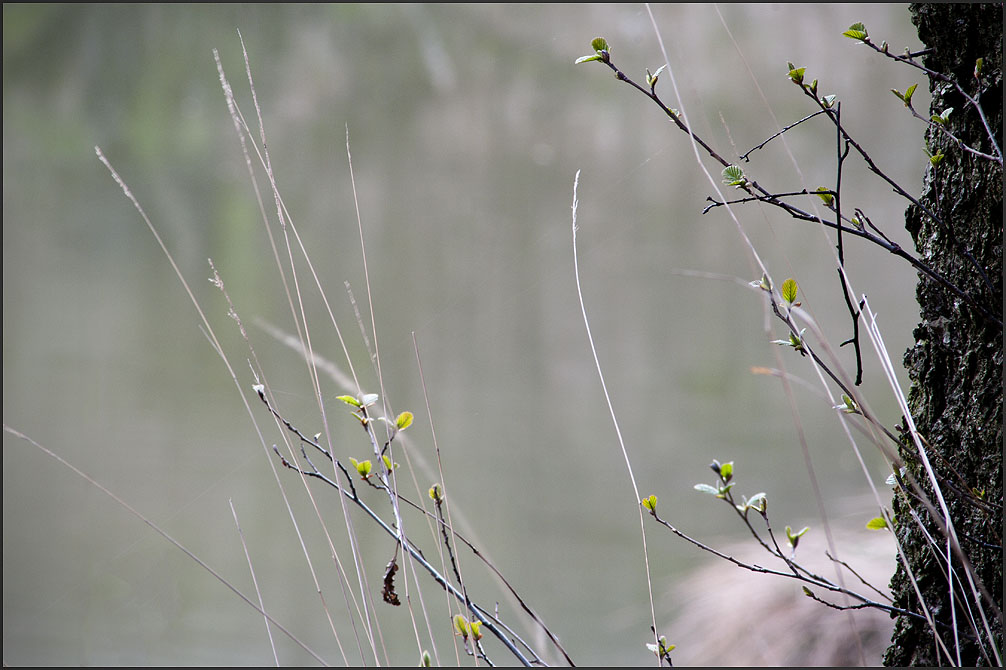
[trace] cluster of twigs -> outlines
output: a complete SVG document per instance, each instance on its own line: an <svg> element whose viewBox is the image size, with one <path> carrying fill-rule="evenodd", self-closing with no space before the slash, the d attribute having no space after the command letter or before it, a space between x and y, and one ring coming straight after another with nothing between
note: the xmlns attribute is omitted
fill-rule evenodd
<svg viewBox="0 0 1006 670"><path fill-rule="evenodd" d="M358 475L363 483L372 489L384 491L396 503L401 503L435 522L440 532L456 585L429 561L418 546L402 531L399 523L388 523L361 496L347 466L314 438L306 436L294 425L285 419L271 404L262 387L256 386L256 392L271 414L285 426L301 443L300 454L307 466L289 461L274 444L273 449L283 466L304 476L320 480L340 493L365 513L382 530L396 540L395 555L386 568L382 595L385 602L394 605L400 604L393 580L397 567L397 549L402 548L442 587L462 604L473 618L468 625L474 622L492 633L522 666L545 665L536 650L499 617L498 608L491 610L478 604L468 595L455 557L453 541L463 543L502 582L528 616L539 625L547 637L571 666L572 661L555 636L501 573L475 545L452 527L443 515L444 495L442 487L436 483L428 492L436 507L432 514L422 505L400 494L388 480L389 470L378 476ZM319 454L339 471L345 481L341 483L318 468L310 457L306 447ZM481 644L481 634L461 631L460 635L473 644L471 652L490 665L494 665ZM373 420L365 406L360 408L362 423L370 439L376 439L372 426ZM396 436L393 432L379 449L382 455L388 451Z"/></svg>
<svg viewBox="0 0 1006 670"><path fill-rule="evenodd" d="M817 223L836 231L840 262L844 266L844 235L860 238L885 250L913 266L919 272L966 302L985 318L1003 328L1001 304L993 299L994 291L986 272L957 241L952 229L944 220L909 193L882 170L860 143L855 140L841 121L841 103L827 97L817 97L817 81L805 85L802 72L790 77L818 107L816 111L789 125L740 156L744 162L750 162L750 155L787 131L815 117L825 115L836 128L838 138L836 150L837 164L835 188L830 190L771 191L747 175L737 187L746 192L749 196L721 202L709 196L710 203L702 213L721 206L754 202L763 202L779 208L796 220ZM852 217L842 212L842 170L850 149L854 149L872 172L889 184L897 194L920 209L950 235L956 250L974 266L988 295L976 296L937 272L924 261L895 243L858 208ZM607 49L600 49L600 60L613 71L617 79L628 84L653 101L680 130L692 137L708 156L725 168L732 165L687 125L681 114L666 104L656 92L659 75L649 77L649 87L644 87L629 77L614 64ZM834 213L834 219L827 219L799 207L783 198L812 196L831 196L832 200L824 205ZM859 351L857 323L861 312L852 305L844 279L842 285L854 324L855 334L849 342L855 342L857 351L857 385L861 382L862 368ZM899 61L912 65L928 73L932 72L916 61L923 51L896 57L867 41L872 47ZM951 82L978 112L988 128L978 95L973 97L944 75L939 76ZM989 138L996 151L996 157L968 148L975 154L1002 164L1001 152L990 129ZM940 124L927 120L929 124L937 126L963 148L964 143Z"/></svg>
<svg viewBox="0 0 1006 670"><path fill-rule="evenodd" d="M468 594L456 554L458 542L468 547L507 590L567 663L574 664L555 636L508 581L473 543L458 533L443 512L445 497L442 485L436 484L428 490L436 510L430 513L423 505L398 493L392 449L397 436L412 422L412 413L404 412L394 422L373 413L378 394L363 394L344 343L342 347L354 378L341 380L344 387L356 389L357 395L338 398L350 407L365 432L376 460L376 468L368 461L359 463L352 459L352 469L330 448L323 446L322 432L310 438L279 412L266 383L259 383L261 369L256 370L254 391L281 428L299 442L299 450L283 435L288 451L282 452L276 444L271 446L281 465L308 479L319 481L337 491L344 510L346 501L357 508L380 529L395 540L392 558L385 564L381 595L384 602L394 607L402 604L403 598L412 610L409 592L400 597L395 584L400 555L421 568L470 615L456 614L452 619L454 634L462 639L464 652L491 666L495 664L482 644L483 629L490 632L521 666L545 665L540 653L500 617L498 605L490 610ZM276 207L276 215L287 253L296 305L290 297L298 328L297 343L309 368L328 444L331 444L325 409L318 383L319 358L311 349L293 257L294 240L312 273L318 290L325 295L291 219L280 197L269 162L261 113L255 100L259 129L258 143L245 120L217 58L217 63L222 85L253 183L259 193L248 148L253 149L268 177ZM402 509L407 506L437 525L444 546L440 550L442 568L436 568L406 530ZM385 493L391 512L389 521L363 495L360 484ZM381 377L376 333L372 331L374 347L370 354L380 381ZM244 52L246 73L254 101L255 93L248 57ZM375 427L383 422L387 428L386 439L379 438ZM366 254L361 223L360 239L366 275ZM320 456L331 467L322 469L313 461ZM277 253L277 264L287 286L284 265ZM433 660L424 650L421 663L428 664ZM332 325L342 342L342 336L333 316ZM268 217L263 206L262 216L269 228ZM349 534L354 533L346 511ZM359 560L353 540L354 561ZM232 307L231 314L241 325ZM442 560L445 551L450 560ZM339 565L340 577L346 578ZM347 157L349 150L347 129Z"/></svg>
<svg viewBox="0 0 1006 670"><path fill-rule="evenodd" d="M655 495L642 500L643 506L657 522L679 537L699 548L737 566L753 572L795 579L804 583L804 593L809 597L833 609L848 610L871 608L925 620L922 614L893 606L891 598L867 581L846 562L838 560L826 552L829 559L849 571L865 586L879 596L885 603L852 590L810 570L798 562L795 557L800 538L808 529L795 532L786 527L788 552L783 549L770 521L768 510L768 498L763 492L738 502L732 490L735 485L733 463L721 463L715 460L709 465L719 480L715 486L697 484L696 488L712 494L728 504L759 545L772 557L782 562L788 570L777 570L742 561L711 547L681 531L657 513L657 500ZM847 596L858 602L854 605L839 605L818 597L809 590L808 585ZM764 531L759 531L752 522L753 512L764 522Z"/></svg>
<svg viewBox="0 0 1006 670"><path fill-rule="evenodd" d="M995 600L970 568L971 563L959 543L941 494L937 505L922 494L922 487L907 473L895 447L910 445L914 439L932 482L956 492L966 503L992 515L1002 508L980 498L967 484L948 481L930 468L918 434L903 407L903 422L896 431L886 428L853 389L861 384L863 372L859 322L870 314L865 296L857 302L845 271L845 237L859 238L881 248L911 265L924 277L940 285L990 323L1003 330L1001 298L985 270L955 236L952 225L894 181L877 163L842 123L841 104L834 96L819 96L817 80L806 84L803 69L789 64L789 78L818 109L781 130L738 157L747 164L751 154L793 128L818 117L825 117L835 128L836 177L833 188L778 191L767 188L724 157L690 128L682 113L666 104L657 92L657 83L666 65L652 74L647 70L645 86L628 77L613 61L607 41L597 37L592 43L595 53L576 62L601 61L617 78L651 100L677 128L689 136L694 145L723 167L724 183L743 191L747 195L733 199L709 197L703 214L715 208L760 201L781 209L796 220L815 223L835 231L839 280L852 323L852 336L839 345L853 344L856 360L855 382L851 384L833 355L823 357L805 337L796 316L811 327L826 352L828 343L795 299L795 283L790 296L778 291L767 274L752 284L767 295L773 314L789 329L789 341L777 341L812 359L816 369L825 373L842 391L842 402L833 407L845 415L859 415L867 423L861 427L878 447L894 471L892 482L902 494L915 498L944 532L948 545L971 579L976 578L975 603L984 598L994 607ZM889 185L896 194L928 216L950 241L952 249L974 270L976 288L962 287L889 238L859 206L851 216L843 205L842 179L846 161L854 152L872 173ZM757 542L771 555L784 563L786 570L775 570L739 561L681 532L656 513L656 495L641 499L641 504L660 525L701 549L748 570L802 580L807 596L835 609L877 608L896 615L926 620L936 634L936 627L946 627L923 607L918 613L872 599L805 569L781 549L769 522L763 496L757 504L738 504L730 491L732 473L722 473L714 460L713 469L721 479L715 494L732 506ZM991 150L966 145L945 126L948 110L941 119L921 117L911 105L911 93L896 93L914 116L939 129L953 145L976 157L1003 165L1002 153L981 106L981 97L987 86L980 73L981 62L977 63L972 91L950 77L927 69L918 60L926 51L892 55L886 43L876 46L859 23L845 33L891 59L912 66L952 86L980 116ZM838 605L813 594L808 585L857 600L856 605ZM825 216L794 204L794 198L818 197L830 214ZM968 618L970 630L955 628L954 636L980 641L979 624L974 615ZM764 520L766 537L759 534L749 518L752 509ZM870 589L891 601L844 563L827 554L831 560L849 570ZM876 324L867 319L867 329L875 347L880 339ZM883 506L880 527L894 528L894 520ZM995 648L984 656L989 663L1000 661ZM793 536L787 528L790 544L794 551L800 535ZM899 544L899 554L910 576L911 570ZM950 555L941 556L933 544L938 560L949 563ZM576 202L574 190L574 251L575 255ZM941 156L930 154L932 166L937 166ZM980 616L988 633L984 612ZM922 527L920 518L911 519Z"/></svg>

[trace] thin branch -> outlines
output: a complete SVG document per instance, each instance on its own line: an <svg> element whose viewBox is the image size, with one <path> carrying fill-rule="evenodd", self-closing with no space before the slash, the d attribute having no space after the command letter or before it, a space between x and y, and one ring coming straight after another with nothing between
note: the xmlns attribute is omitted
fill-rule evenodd
<svg viewBox="0 0 1006 670"><path fill-rule="evenodd" d="M791 129L821 114L826 113L825 110L818 110L793 123L782 128L782 129L751 149L738 157L745 162L750 162L749 155L754 152L761 149L774 139Z"/></svg>

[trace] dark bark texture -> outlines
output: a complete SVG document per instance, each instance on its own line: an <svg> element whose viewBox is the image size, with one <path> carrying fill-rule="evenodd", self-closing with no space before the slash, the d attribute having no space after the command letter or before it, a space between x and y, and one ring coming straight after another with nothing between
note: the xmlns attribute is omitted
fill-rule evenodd
<svg viewBox="0 0 1006 670"><path fill-rule="evenodd" d="M921 277L916 291L921 312L914 345L903 358L912 381L908 406L923 438L963 551L985 589L980 602L992 632L990 641L973 601L960 559L953 559L955 589L952 607L946 570L946 535L915 495L898 493L893 501L899 536L925 602L950 653L949 658L938 648L927 622L900 616L884 662L888 666L996 665L993 647L1002 653L1003 481L1003 326L1003 172L1001 164L963 151L938 130L929 129L926 138L931 151L941 150L947 155L939 165L929 169L921 201L939 221L912 205L905 217L921 258L975 298L993 315L991 319L933 282ZM912 4L911 13L923 44L933 51L922 59L925 66L950 77L973 96L981 89L980 102L998 145L1002 147L1002 48L1003 4ZM968 145L989 155L996 153L979 113L948 83L930 77L933 115L953 106L947 128ZM900 455L939 517L939 507L915 446L907 439ZM890 582L897 606L920 613L923 607L902 565ZM977 58L984 58L981 85L974 75ZM922 520L935 546L912 519L914 513Z"/></svg>

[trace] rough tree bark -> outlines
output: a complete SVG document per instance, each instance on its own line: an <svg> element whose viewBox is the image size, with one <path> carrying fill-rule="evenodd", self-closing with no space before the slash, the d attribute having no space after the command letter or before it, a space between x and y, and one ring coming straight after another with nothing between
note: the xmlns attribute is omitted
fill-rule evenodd
<svg viewBox="0 0 1006 670"><path fill-rule="evenodd" d="M894 502L897 530L922 594L953 657L941 653L926 622L900 616L884 662L889 666L936 665L995 665L990 645L1002 652L1003 482L1003 332L1001 326L932 282L921 278L916 291L922 318L914 333L916 343L904 356L912 382L908 405L921 435L928 441L928 455L936 472L963 550L992 600L984 595L981 602L992 631L991 645L976 610L970 612L978 627L972 628L958 588L954 597L960 660L956 655L946 564L938 555L946 553L945 536L923 506L910 496L898 494ZM943 227L914 205L905 216L921 258L976 298L1002 321L1003 170L1001 164L966 153L932 128L925 135L931 150L942 149L947 157L928 173L921 201L943 221ZM922 59L926 67L949 76L973 95L980 87L973 74L977 58L983 58L981 106L1001 148L1003 115L1002 62L1003 4L913 4L910 9L921 40L932 51ZM954 107L947 127L967 144L989 154L996 153L979 115L952 86L931 78L932 114ZM901 564L891 583L897 606L921 612L920 602ZM900 454L929 500L936 501L915 447L909 441ZM911 516L916 512L939 547L935 551ZM960 561L954 559L953 567L967 591Z"/></svg>

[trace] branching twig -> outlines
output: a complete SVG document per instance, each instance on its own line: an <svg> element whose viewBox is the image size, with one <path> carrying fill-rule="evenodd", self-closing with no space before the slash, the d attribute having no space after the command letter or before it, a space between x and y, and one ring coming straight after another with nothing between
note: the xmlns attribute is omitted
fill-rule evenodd
<svg viewBox="0 0 1006 670"><path fill-rule="evenodd" d="M909 262L914 268L975 308L985 318L994 323L1001 329L1004 325L1001 316L923 262L881 234L875 234L863 228L842 226L842 221L852 221L841 217L834 222L826 221L815 215L800 209L780 199L785 194L775 194L761 186L757 181L749 179L742 189L755 199L774 205L785 211L795 219L818 223L864 239ZM687 134L714 160L725 168L731 164L727 161L685 123L681 115L664 103L656 93L656 82L648 89L639 84L626 75L611 60L609 52L599 52L600 60L614 72L615 78L628 84L654 102L669 119L681 130ZM941 219L901 187L883 172L864 149L839 125L839 132L863 159L869 169L892 186L897 193L918 207L945 230L946 226ZM984 271L973 258L968 251L955 244L955 248L975 267L987 287L991 287L991 283ZM834 110L827 107L812 92L805 91L834 122ZM722 204L715 202L702 213Z"/></svg>
<svg viewBox="0 0 1006 670"><path fill-rule="evenodd" d="M274 451L281 460L282 465L305 476L315 478L340 491L350 500L365 509L370 516L376 516L358 495L349 472L341 462L319 446L316 442L304 436L298 428L280 415L271 405L263 393L259 392L259 396L270 412L303 442L314 447L334 462L347 479L349 490L344 488L323 473L304 455L312 470L301 468L287 460L274 445ZM431 514L420 505L398 494L398 500L423 514L430 516L435 520L445 535L445 543L450 553L452 567L459 582L460 578L454 555L447 540L446 533L450 528L451 534L471 549L476 556L498 577L528 615L539 625L570 665L575 665L555 636L502 574L477 548L474 544L452 529L442 517ZM531 664L542 664L541 659L531 646L520 638L513 630L495 615L489 615L488 611L474 603L463 590L457 590L452 586L449 591L474 615L485 621L487 616L512 638L518 641L532 657ZM421 564L426 560L420 549L408 541L406 545L412 555L415 551L422 559ZM383 483L376 483L368 477L365 482L374 488L387 490ZM447 580L437 572L433 578L443 586L442 580ZM389 528L381 520L382 527Z"/></svg>
<svg viewBox="0 0 1006 670"><path fill-rule="evenodd" d="M784 133L808 120L825 112L825 110L818 110L791 124L783 127L782 129L751 149L738 157L745 162L750 162L749 155L754 152L761 149L774 139L780 136Z"/></svg>

